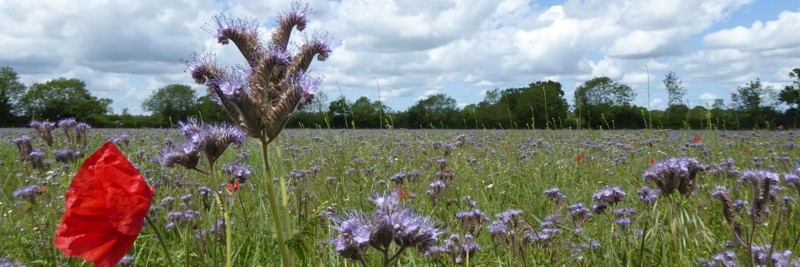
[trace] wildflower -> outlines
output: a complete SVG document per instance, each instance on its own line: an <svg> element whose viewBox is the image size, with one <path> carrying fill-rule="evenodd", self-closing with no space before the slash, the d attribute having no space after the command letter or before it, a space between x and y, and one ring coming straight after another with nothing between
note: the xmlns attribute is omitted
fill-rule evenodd
<svg viewBox="0 0 800 267"><path fill-rule="evenodd" d="M5 267L27 267L27 265L25 264L13 261L11 258L7 257L0 257L0 266Z"/></svg>
<svg viewBox="0 0 800 267"><path fill-rule="evenodd" d="M329 241L334 246L334 250L342 256L349 259L358 260L362 260L370 242L373 227L371 222L364 214L358 213L346 214L346 219L342 221L334 220L338 226L336 228L337 236Z"/></svg>
<svg viewBox="0 0 800 267"><path fill-rule="evenodd" d="M695 136L693 140L694 140L695 143L699 143L701 142L701 138L698 134L698 136Z"/></svg>
<svg viewBox="0 0 800 267"><path fill-rule="evenodd" d="M213 164L216 160L225 150L229 145L233 144L239 146L244 142L244 135L235 127L227 125L212 126L200 123L194 119L189 119L188 121L179 123L179 131L195 146L197 150L204 152L210 162Z"/></svg>
<svg viewBox="0 0 800 267"><path fill-rule="evenodd" d="M461 231L464 232L469 233L477 237L480 233L484 224L490 219L483 212L478 209L473 209L468 211L456 213L456 218L461 221Z"/></svg>
<svg viewBox="0 0 800 267"><path fill-rule="evenodd" d="M578 154L576 157L576 161L579 162L584 160L586 158L582 155Z"/></svg>
<svg viewBox="0 0 800 267"><path fill-rule="evenodd" d="M222 172L226 174L230 177L229 182L234 182L245 183L254 170L245 165L237 164L229 164L221 169Z"/></svg>
<svg viewBox="0 0 800 267"><path fill-rule="evenodd" d="M649 160L649 164L651 165L655 164L656 160L656 159L655 157L651 157Z"/></svg>
<svg viewBox="0 0 800 267"><path fill-rule="evenodd" d="M475 237L469 234L463 236L456 234L452 234L449 238L445 239L444 244L445 242L444 250L449 253L453 261L457 264L461 264L465 259L470 258L474 258L475 254L481 251L481 248L479 244L475 243Z"/></svg>
<svg viewBox="0 0 800 267"><path fill-rule="evenodd" d="M28 160L34 169L47 170L50 166L49 162L44 161L45 153L38 150L32 150L27 157Z"/></svg>
<svg viewBox="0 0 800 267"><path fill-rule="evenodd" d="M429 184L429 188L426 192L427 195L430 196L432 201L435 207L439 197L444 190L445 186L444 182L440 180L435 180L437 181L432 182Z"/></svg>
<svg viewBox="0 0 800 267"><path fill-rule="evenodd" d="M621 188L617 186L607 187L598 191L593 195L593 199L594 199L596 203L604 204L610 206L612 206L624 200L626 194Z"/></svg>
<svg viewBox="0 0 800 267"><path fill-rule="evenodd" d="M720 266L733 267L738 266L736 259L736 253L730 250L721 253L713 254L711 260L701 260L699 263L700 266Z"/></svg>
<svg viewBox="0 0 800 267"><path fill-rule="evenodd" d="M663 161L656 162L650 170L643 173L645 182L655 182L657 186L660 190L662 195L670 195L677 189L683 195L690 195L694 189L696 176L707 169L707 166L700 164L695 158L671 158Z"/></svg>
<svg viewBox="0 0 800 267"><path fill-rule="evenodd" d="M169 196L161 199L159 203L161 204L159 205L167 209L171 209L174 202L175 202L175 198L170 196Z"/></svg>
<svg viewBox="0 0 800 267"><path fill-rule="evenodd" d="M99 266L114 266L129 251L140 232L146 215L150 206L150 200L154 195L141 176L131 164L112 143L106 143L85 161L72 181L65 197L66 209L55 235L55 246L69 256L78 256Z"/></svg>
<svg viewBox="0 0 800 267"><path fill-rule="evenodd" d="M52 147L53 142L52 131L55 127L55 123L51 122L34 120L30 122L30 126L35 129L39 136L43 140L44 140L49 147Z"/></svg>
<svg viewBox="0 0 800 267"><path fill-rule="evenodd" d="M72 135L71 132L75 131L75 127L77 126L77 122L74 117L70 117L72 118L66 118L61 120L57 122L58 127L62 130L67 138L68 142L72 143L75 141L74 138L75 136Z"/></svg>
<svg viewBox="0 0 800 267"><path fill-rule="evenodd" d="M117 264L116 266L133 266L134 264L134 260L133 256L129 255L125 255Z"/></svg>
<svg viewBox="0 0 800 267"><path fill-rule="evenodd" d="M769 192L772 184L776 184L780 181L778 175L774 172L763 170L743 170L740 181L744 183L748 182L752 185L753 193L753 200L751 212L751 217L754 223L759 224L763 222L763 218L766 214L766 210L770 201Z"/></svg>
<svg viewBox="0 0 800 267"><path fill-rule="evenodd" d="M29 185L18 189L13 192L13 196L18 199L31 202L34 202L36 197L45 193L46 189L38 185Z"/></svg>
<svg viewBox="0 0 800 267"><path fill-rule="evenodd" d="M12 143L13 143L17 146L19 154L20 160L24 162L28 159L28 156L33 150L31 143L30 144L31 139L26 135L23 135L16 138L12 139Z"/></svg>
<svg viewBox="0 0 800 267"><path fill-rule="evenodd" d="M576 223L576 224L580 226L581 225L589 218L593 216L590 210L582 203L575 203L577 204L570 205L568 208L568 216L573 219Z"/></svg>
<svg viewBox="0 0 800 267"><path fill-rule="evenodd" d="M83 155L82 151L66 148L65 149L61 149L53 153L54 157L57 162L70 163L75 161Z"/></svg>
<svg viewBox="0 0 800 267"><path fill-rule="evenodd" d="M657 200L658 196L658 191L645 186L642 186L637 192L640 201L644 202L645 204L652 205Z"/></svg>
<svg viewBox="0 0 800 267"><path fill-rule="evenodd" d="M81 122L79 122L75 127L76 137L76 141L78 145L78 147L85 147L87 144L87 131L92 128L88 124Z"/></svg>
<svg viewBox="0 0 800 267"><path fill-rule="evenodd" d="M627 228L630 226L631 222L630 218L626 217L622 217L615 220L615 223L623 228Z"/></svg>
<svg viewBox="0 0 800 267"><path fill-rule="evenodd" d="M561 190L557 187L555 187L544 190L544 194L547 196L549 200L554 202L558 204L559 205L563 203L566 198L566 196L559 191Z"/></svg>
<svg viewBox="0 0 800 267"><path fill-rule="evenodd" d="M186 143L178 146L171 149L166 149L161 152L161 156L160 160L165 166L170 167L174 166L176 164L184 167L188 169L196 169L199 159L198 151L194 145L190 143Z"/></svg>
<svg viewBox="0 0 800 267"><path fill-rule="evenodd" d="M393 236L395 243L401 247L416 247L422 253L428 252L438 241L438 236L443 232L435 226L433 221L427 217L418 214L409 209L406 209L398 212L389 218L388 222L392 225L394 233Z"/></svg>

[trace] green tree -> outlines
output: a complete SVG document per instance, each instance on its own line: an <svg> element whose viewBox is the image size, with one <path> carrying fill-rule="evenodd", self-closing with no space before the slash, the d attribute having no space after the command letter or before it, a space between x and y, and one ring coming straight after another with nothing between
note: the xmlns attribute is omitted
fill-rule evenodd
<svg viewBox="0 0 800 267"><path fill-rule="evenodd" d="M215 102L210 94L208 94L199 98L198 98L194 106L190 109L190 113L199 115L202 114L202 120L205 122L232 122L229 114Z"/></svg>
<svg viewBox="0 0 800 267"><path fill-rule="evenodd" d="M739 113L738 126L746 128L759 128L769 122L774 126L774 118L768 115L774 113L774 102L770 101L774 98L774 91L769 87L763 87L759 79L754 80L743 86L739 86L735 92L731 93L731 97L734 107Z"/></svg>
<svg viewBox="0 0 800 267"><path fill-rule="evenodd" d="M789 106L789 109L786 110L784 116L785 118L784 123L788 125L794 125L795 128L800 121L800 68L796 68L791 72L789 74L790 77L795 79L792 85L786 86L779 94L779 100Z"/></svg>
<svg viewBox="0 0 800 267"><path fill-rule="evenodd" d="M351 105L351 109L354 121L357 126L361 128L381 128L383 123L381 120L383 114L390 112L389 108L380 101L371 102L366 96L362 96Z"/></svg>
<svg viewBox="0 0 800 267"><path fill-rule="evenodd" d="M578 87L575 92L575 110L580 120L586 122L587 126L591 127L600 126L611 127L609 120L609 114L613 113L612 109L622 107L627 108L631 107L635 97L635 93L631 87L622 83L616 82L607 77L595 77Z"/></svg>
<svg viewBox="0 0 800 267"><path fill-rule="evenodd" d="M459 126L462 122L458 121L459 115L458 117L459 112L456 105L457 104L456 100L444 94L433 94L424 99L420 100L408 109L407 114L408 127L417 127L454 128Z"/></svg>
<svg viewBox="0 0 800 267"><path fill-rule="evenodd" d="M686 93L686 88L682 87L682 82L673 71L669 71L666 75L665 79L663 81L664 85L668 92L668 106L679 105L683 105L683 99Z"/></svg>
<svg viewBox="0 0 800 267"><path fill-rule="evenodd" d="M17 117L22 114L18 108L20 97L24 94L26 89L25 85L20 82L17 73L10 67L6 66L4 67L0 67L0 117L5 118L0 122L0 126L11 126L17 123Z"/></svg>
<svg viewBox="0 0 800 267"><path fill-rule="evenodd" d="M352 120L352 112L350 106L351 106L343 95L336 100L330 102L328 109L328 115L331 120L331 127L338 128L345 128L349 127L348 123Z"/></svg>
<svg viewBox="0 0 800 267"><path fill-rule="evenodd" d="M163 119L171 119L173 122L185 120L190 116L195 106L198 102L195 92L190 86L179 84L171 84L157 90L142 103L142 108L146 111L148 111L155 115L159 116Z"/></svg>
<svg viewBox="0 0 800 267"><path fill-rule="evenodd" d="M90 94L84 82L78 79L67 79L62 77L54 80L48 81L44 83L34 83L19 100L19 108L25 116L33 119L44 120L57 120L69 117L75 117L79 120L84 120L91 123L93 118L98 118L106 115L110 113L110 106L112 100L104 98L98 98Z"/></svg>

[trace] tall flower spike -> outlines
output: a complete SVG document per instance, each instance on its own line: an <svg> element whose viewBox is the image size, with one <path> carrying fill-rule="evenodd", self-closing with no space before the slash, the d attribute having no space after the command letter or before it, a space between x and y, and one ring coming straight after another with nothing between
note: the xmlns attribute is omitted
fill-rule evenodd
<svg viewBox="0 0 800 267"><path fill-rule="evenodd" d="M196 83L207 85L209 90L216 98L244 133L261 141L269 143L280 133L294 110L303 107L313 100L321 80L317 78L310 78L306 72L312 60L315 56L322 61L328 58L331 51L329 36L323 33L315 33L300 46L296 55L289 54L288 41L293 29L304 30L306 26L308 7L295 2L288 10L279 17L278 25L273 32L271 41L265 44L260 44L255 23L250 21L236 20L220 15L215 17L216 29L206 29L214 33L219 42L223 44L233 42L243 54L249 65L249 70L241 71L245 75L246 82L239 81L239 75L230 73L222 68L216 66L210 55L195 55L187 62L192 76Z"/></svg>

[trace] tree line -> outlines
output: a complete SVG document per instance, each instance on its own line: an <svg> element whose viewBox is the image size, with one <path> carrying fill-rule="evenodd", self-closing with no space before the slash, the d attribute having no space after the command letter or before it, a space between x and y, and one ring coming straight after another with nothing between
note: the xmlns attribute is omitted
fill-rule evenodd
<svg viewBox="0 0 800 267"><path fill-rule="evenodd" d="M690 107L684 99L687 90L675 72L668 72L663 81L669 97L667 110L651 110L634 104L635 92L630 86L606 77L595 77L577 87L570 105L559 81L535 81L526 87L488 90L482 101L459 108L455 99L444 94L433 94L419 100L404 111L394 111L381 101L362 97L352 101L343 96L329 101L328 96L320 92L314 103L294 113L287 126L297 128L358 128L465 129L633 129L649 128L696 129L756 129L797 128L800 121L800 68L796 68L788 75L795 80L780 91L765 85L758 79L736 87L727 103L722 99L715 99L711 105ZM84 82L78 79L61 78L25 86L11 67L1 67L0 72L0 118L0 127L25 126L32 119L54 121L70 117L87 122L96 127L169 127L192 116L207 122L229 122L228 116L209 95L198 95L190 86L179 84L167 85L153 92L141 105L151 115L130 115L127 109L116 115L109 107L113 100L92 96Z"/></svg>

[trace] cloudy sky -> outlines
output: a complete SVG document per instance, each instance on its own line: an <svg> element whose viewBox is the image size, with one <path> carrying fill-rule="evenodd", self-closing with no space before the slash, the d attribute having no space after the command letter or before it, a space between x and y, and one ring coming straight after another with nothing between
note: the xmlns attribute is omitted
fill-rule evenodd
<svg viewBox="0 0 800 267"><path fill-rule="evenodd" d="M323 90L331 99L342 94L352 101L362 95L377 100L379 95L393 110L403 110L424 96L442 92L454 97L461 106L482 101L485 90L525 86L532 82L548 79L561 82L571 103L575 87L595 76L606 76L630 85L638 91L637 105L647 106L648 69L650 84L650 105L663 110L667 97L662 81L667 71L675 71L688 89L687 99L692 106L722 98L728 101L734 88L757 78L778 90L791 81L787 73L800 66L800 0L571 0L563 1L513 0L310 0L309 28L331 32L338 44L327 62L312 62L312 73L324 76ZM115 113L127 107L132 114L142 114L141 102L155 90L171 83L192 84L181 60L194 52L213 52L225 63L234 65L244 63L235 46L220 46L203 27L214 22L211 17L219 12L258 20L266 37L275 24L274 16L289 5L288 1L260 0L225 1L193 0L82 1L48 0L17 1L0 0L0 66L11 66L27 84L63 77L84 79L93 95L112 99ZM303 33L295 33L296 44L302 42Z"/></svg>

